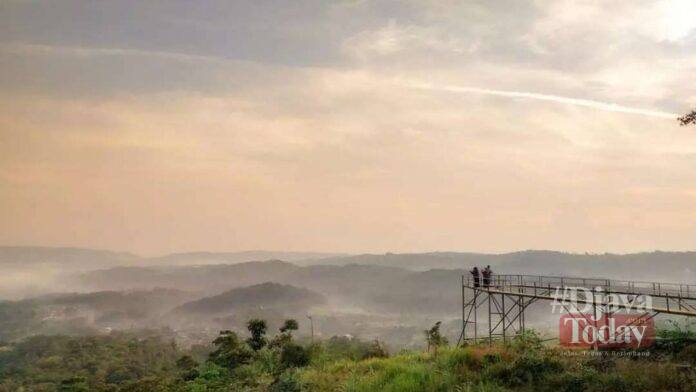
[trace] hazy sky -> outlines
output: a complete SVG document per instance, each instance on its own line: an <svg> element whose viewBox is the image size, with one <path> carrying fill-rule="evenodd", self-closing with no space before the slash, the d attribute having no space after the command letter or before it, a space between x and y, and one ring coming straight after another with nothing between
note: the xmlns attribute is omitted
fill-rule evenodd
<svg viewBox="0 0 696 392"><path fill-rule="evenodd" d="M576 251L618 251L696 249L696 127L679 127L674 117L696 106L696 2L689 0L661 1L369 1L194 1L0 1L0 244L74 246L128 250L147 254L177 251L267 249L361 252L455 250L492 252L536 248Z"/></svg>

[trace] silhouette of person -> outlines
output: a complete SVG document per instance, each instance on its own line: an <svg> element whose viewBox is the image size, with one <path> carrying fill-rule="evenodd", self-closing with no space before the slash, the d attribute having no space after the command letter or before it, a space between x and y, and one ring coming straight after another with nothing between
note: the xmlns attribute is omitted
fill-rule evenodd
<svg viewBox="0 0 696 392"><path fill-rule="evenodd" d="M483 286L485 287L489 287L490 285L490 281L492 273L490 266L489 264L483 271L482 273L483 277Z"/></svg>
<svg viewBox="0 0 696 392"><path fill-rule="evenodd" d="M478 267L475 266L470 272L472 274L473 278L474 287L476 288L480 287L480 276L479 272Z"/></svg>

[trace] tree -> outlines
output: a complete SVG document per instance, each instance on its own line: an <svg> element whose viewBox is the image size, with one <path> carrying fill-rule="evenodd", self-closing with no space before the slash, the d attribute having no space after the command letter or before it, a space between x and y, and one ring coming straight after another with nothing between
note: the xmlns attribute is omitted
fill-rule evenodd
<svg viewBox="0 0 696 392"><path fill-rule="evenodd" d="M199 375L197 368L199 364L189 355L184 355L177 360L176 365L179 371L180 376L182 380L188 381L192 380L198 377Z"/></svg>
<svg viewBox="0 0 696 392"><path fill-rule="evenodd" d="M303 347L295 343L289 342L282 347L281 356L281 362L283 366L287 368L296 367L302 367L308 365L310 361L310 356L308 351Z"/></svg>
<svg viewBox="0 0 696 392"><path fill-rule="evenodd" d="M368 345L367 350L363 356L363 358L386 358L389 356L388 352L383 344L379 340L375 339Z"/></svg>
<svg viewBox="0 0 696 392"><path fill-rule="evenodd" d="M251 337L246 340L247 344L255 351L262 349L267 343L265 336L267 329L267 324L265 320L257 319L250 319L247 324L247 328L251 334Z"/></svg>
<svg viewBox="0 0 696 392"><path fill-rule="evenodd" d="M290 335L291 331L295 331L299 329L299 326L297 321L293 319L289 319L284 322L283 326L281 326L280 331L282 333L286 333L286 332Z"/></svg>
<svg viewBox="0 0 696 392"><path fill-rule="evenodd" d="M434 326L429 329L424 331L426 337L427 347L427 351L430 352L430 349L433 348L436 355L438 346L443 346L447 345L447 339L441 335L440 330L441 322L439 321L434 324Z"/></svg>
<svg viewBox="0 0 696 392"><path fill-rule="evenodd" d="M684 126L692 124L696 125L696 110L692 110L691 112L682 116L678 118L680 125Z"/></svg>
<svg viewBox="0 0 696 392"><path fill-rule="evenodd" d="M233 369L241 365L249 363L253 357L253 353L246 345L241 342L236 333L228 330L221 331L219 335L212 343L217 347L209 356L210 361L218 365L229 369Z"/></svg>
<svg viewBox="0 0 696 392"><path fill-rule="evenodd" d="M287 319L284 323L279 330L280 334L276 335L269 344L269 348L281 348L287 344L291 343L293 337L291 332L300 329L297 321L293 319Z"/></svg>

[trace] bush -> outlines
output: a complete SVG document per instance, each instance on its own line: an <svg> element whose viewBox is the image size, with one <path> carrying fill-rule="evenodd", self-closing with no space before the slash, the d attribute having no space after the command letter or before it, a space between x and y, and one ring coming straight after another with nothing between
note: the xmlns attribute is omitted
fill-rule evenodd
<svg viewBox="0 0 696 392"><path fill-rule="evenodd" d="M303 367L308 365L310 361L310 356L308 351L303 347L299 345L293 343L289 343L282 347L280 362L283 366L287 368L299 367Z"/></svg>
<svg viewBox="0 0 696 392"><path fill-rule="evenodd" d="M333 336L327 341L323 342L320 346L316 347L324 356L334 360L341 359L361 360L371 358L384 358L388 357L388 352L382 343L376 340L370 343L353 338Z"/></svg>
<svg viewBox="0 0 696 392"><path fill-rule="evenodd" d="M289 371L282 374L280 378L273 384L269 387L269 392L299 392L303 391L302 386L297 374L293 371Z"/></svg>
<svg viewBox="0 0 696 392"><path fill-rule="evenodd" d="M376 358L387 358L389 355L385 347L379 341L375 339L367 348L361 359Z"/></svg>
<svg viewBox="0 0 696 392"><path fill-rule="evenodd" d="M683 326L673 320L667 320L669 327L658 329L657 335L660 339L657 340L656 349L667 354L672 354L680 352L686 347L696 342L696 323L689 321L685 322Z"/></svg>
<svg viewBox="0 0 696 392"><path fill-rule="evenodd" d="M588 388L587 378L580 374L570 373L562 373L560 374L554 374L549 376L545 382L542 390L546 392L585 392Z"/></svg>
<svg viewBox="0 0 696 392"><path fill-rule="evenodd" d="M677 354L676 359L680 361L686 362L692 365L696 365L696 344L692 344L685 347Z"/></svg>
<svg viewBox="0 0 696 392"><path fill-rule="evenodd" d="M240 341L236 333L228 330L224 331L221 331L220 334L213 342L217 349L210 353L210 360L218 365L229 369L233 369L241 365L249 363L253 357L253 353L246 344Z"/></svg>
<svg viewBox="0 0 696 392"><path fill-rule="evenodd" d="M511 364L508 362L502 362L496 363L487 368L485 373L486 379L499 382L505 385L513 387L542 382L548 375L559 372L563 370L561 363L554 359L546 356L526 355L518 358Z"/></svg>
<svg viewBox="0 0 696 392"><path fill-rule="evenodd" d="M515 336L510 344L511 348L515 351L521 353L526 353L537 352L542 349L542 339L536 331L532 330L525 330L525 331Z"/></svg>

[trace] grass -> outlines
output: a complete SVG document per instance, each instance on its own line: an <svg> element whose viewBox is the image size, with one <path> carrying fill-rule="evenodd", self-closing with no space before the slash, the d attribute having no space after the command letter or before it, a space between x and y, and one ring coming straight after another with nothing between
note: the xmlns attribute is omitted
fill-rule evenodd
<svg viewBox="0 0 696 392"><path fill-rule="evenodd" d="M414 352L402 353L389 358L379 358L316 363L299 371L298 378L303 391L332 392L442 392L448 391L469 392L513 391L556 392L684 391L696 391L696 372L675 362L648 359L579 357L563 356L561 349L544 347L485 346L479 345L462 348L441 348L437 355Z"/></svg>

